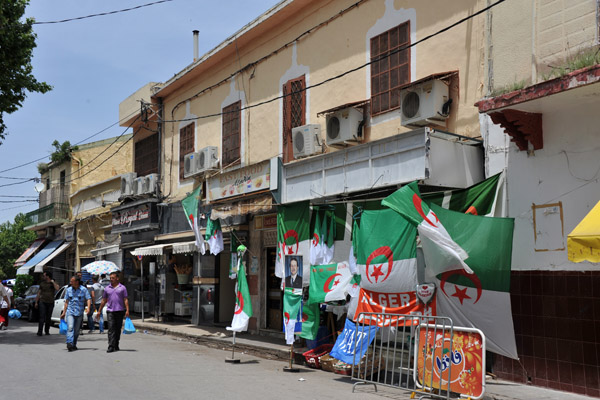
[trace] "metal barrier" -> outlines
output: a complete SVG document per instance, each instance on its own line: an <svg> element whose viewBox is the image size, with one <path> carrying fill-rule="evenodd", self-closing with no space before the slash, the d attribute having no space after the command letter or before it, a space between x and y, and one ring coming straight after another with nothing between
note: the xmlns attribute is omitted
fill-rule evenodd
<svg viewBox="0 0 600 400"><path fill-rule="evenodd" d="M452 320L446 317L437 317L417 315L405 315L378 313L360 313L356 321L357 325L354 340L354 357L351 375L352 379L357 381L353 386L353 393L357 385L374 385L377 392L377 384L413 392L412 398L419 394L419 398L450 399L450 383L448 377L452 375L453 340L449 340L449 347L445 340L435 340L440 337L453 337L454 331ZM375 325L379 327L374 333L370 327Z"/></svg>

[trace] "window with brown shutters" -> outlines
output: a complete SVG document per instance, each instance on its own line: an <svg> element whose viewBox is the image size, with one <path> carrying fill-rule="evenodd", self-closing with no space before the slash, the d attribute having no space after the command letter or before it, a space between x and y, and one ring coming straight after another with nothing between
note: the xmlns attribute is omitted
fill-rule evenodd
<svg viewBox="0 0 600 400"><path fill-rule="evenodd" d="M134 158L134 170L138 176L144 176L149 174L158 172L158 150L159 146L158 139L158 134L154 134L146 138L135 143Z"/></svg>
<svg viewBox="0 0 600 400"><path fill-rule="evenodd" d="M240 163L241 150L241 100L222 109L222 164L224 167Z"/></svg>
<svg viewBox="0 0 600 400"><path fill-rule="evenodd" d="M305 84L305 75L289 81L283 87L283 93L284 97L283 102L283 162L294 160L291 129L305 124L306 97Z"/></svg>
<svg viewBox="0 0 600 400"><path fill-rule="evenodd" d="M396 109L400 107L400 87L410 82L410 48L406 48L410 43L410 25L408 21L400 25L371 39L370 43L371 59L371 114L376 115L391 110Z"/></svg>
<svg viewBox="0 0 600 400"><path fill-rule="evenodd" d="M195 140L195 125L196 124L192 123L180 129L179 146L179 176L180 180L184 180L184 159L187 154L194 152Z"/></svg>

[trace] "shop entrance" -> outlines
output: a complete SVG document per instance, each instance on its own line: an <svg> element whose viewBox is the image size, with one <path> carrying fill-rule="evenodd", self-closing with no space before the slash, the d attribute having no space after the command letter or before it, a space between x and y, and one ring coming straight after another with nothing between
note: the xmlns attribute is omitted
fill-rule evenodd
<svg viewBox="0 0 600 400"><path fill-rule="evenodd" d="M283 303L281 287L281 279L275 275L275 266L277 251L277 247L266 247L265 252L266 267L265 270L267 275L266 278L267 286L266 295L267 315L266 328L269 329L281 331L282 329L282 307Z"/></svg>

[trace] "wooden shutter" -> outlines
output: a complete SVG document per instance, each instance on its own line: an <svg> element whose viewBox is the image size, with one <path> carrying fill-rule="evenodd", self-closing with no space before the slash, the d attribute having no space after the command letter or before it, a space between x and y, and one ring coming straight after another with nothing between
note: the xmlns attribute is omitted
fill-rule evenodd
<svg viewBox="0 0 600 400"><path fill-rule="evenodd" d="M223 109L222 122L222 166L224 167L240 163L241 151L241 101L239 101Z"/></svg>
<svg viewBox="0 0 600 400"><path fill-rule="evenodd" d="M283 87L283 93L284 97L283 106L283 161L288 162L294 159L293 155L292 136L291 132L292 128L305 125L306 121L306 94L305 75L289 81Z"/></svg>
<svg viewBox="0 0 600 400"><path fill-rule="evenodd" d="M179 141L180 139L179 154L179 176L180 180L184 180L184 159L187 154L194 152L195 141L195 137L194 133L196 124L192 123L180 129L180 134Z"/></svg>

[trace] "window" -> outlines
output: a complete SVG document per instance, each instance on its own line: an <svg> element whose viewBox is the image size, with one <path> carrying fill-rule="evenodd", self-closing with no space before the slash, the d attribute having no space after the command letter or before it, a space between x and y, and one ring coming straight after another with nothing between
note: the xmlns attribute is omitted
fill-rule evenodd
<svg viewBox="0 0 600 400"><path fill-rule="evenodd" d="M194 152L195 140L195 125L196 124L192 123L180 129L179 142L180 140L179 153L179 176L180 180L184 180L184 159L187 154Z"/></svg>
<svg viewBox="0 0 600 400"><path fill-rule="evenodd" d="M376 115L391 110L396 109L400 107L400 87L410 82L410 48L398 52L398 50L410 44L410 26L408 21L400 25L371 39L370 43L371 59L371 114Z"/></svg>
<svg viewBox="0 0 600 400"><path fill-rule="evenodd" d="M134 170L138 176L144 176L149 174L158 172L158 134L154 134L135 143L134 158Z"/></svg>
<svg viewBox="0 0 600 400"><path fill-rule="evenodd" d="M305 84L305 76L300 77L289 81L283 86L283 95L285 96L283 100L283 161L286 162L293 160L292 129L305 124L306 97Z"/></svg>
<svg viewBox="0 0 600 400"><path fill-rule="evenodd" d="M60 173L60 187L65 186L66 180L66 171L64 170L63 169Z"/></svg>
<svg viewBox="0 0 600 400"><path fill-rule="evenodd" d="M240 163L241 151L241 115L240 111L241 105L241 101L239 101L223 109L222 122L222 163L223 167L230 166L230 165Z"/></svg>

